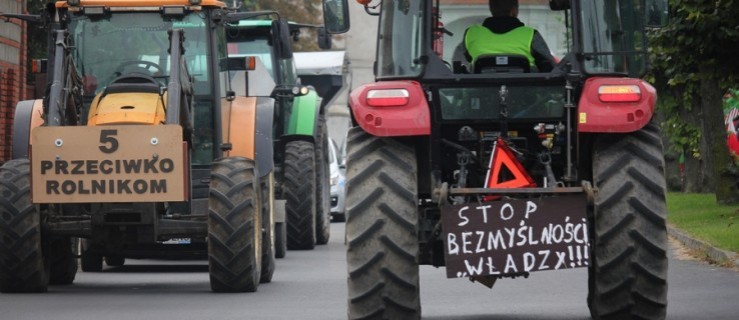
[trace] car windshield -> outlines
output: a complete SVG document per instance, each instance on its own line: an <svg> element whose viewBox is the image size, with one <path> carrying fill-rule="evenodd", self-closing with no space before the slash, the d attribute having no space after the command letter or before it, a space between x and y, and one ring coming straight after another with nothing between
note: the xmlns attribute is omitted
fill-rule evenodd
<svg viewBox="0 0 739 320"><path fill-rule="evenodd" d="M69 25L75 65L85 84L84 95L90 96L99 92L111 81L121 75L129 73L140 73L158 78L164 85L169 74L169 38L168 31L174 28L183 28L185 33L185 58L190 74L194 76L196 81L208 81L206 54L205 22L198 12L180 16L169 16L165 18L158 12L137 12L135 13L119 13L101 18L78 15L73 15Z"/></svg>

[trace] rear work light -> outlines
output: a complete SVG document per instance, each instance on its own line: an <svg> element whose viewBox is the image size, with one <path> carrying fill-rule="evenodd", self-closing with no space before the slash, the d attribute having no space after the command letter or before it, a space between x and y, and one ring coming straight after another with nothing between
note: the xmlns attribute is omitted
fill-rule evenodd
<svg viewBox="0 0 739 320"><path fill-rule="evenodd" d="M638 85L603 85L598 88L598 97L601 102L635 102L640 101L641 97L641 91Z"/></svg>
<svg viewBox="0 0 739 320"><path fill-rule="evenodd" d="M382 107L403 106L407 105L410 99L409 91L405 89L379 89L375 90L368 90L366 97L368 106L378 107Z"/></svg>

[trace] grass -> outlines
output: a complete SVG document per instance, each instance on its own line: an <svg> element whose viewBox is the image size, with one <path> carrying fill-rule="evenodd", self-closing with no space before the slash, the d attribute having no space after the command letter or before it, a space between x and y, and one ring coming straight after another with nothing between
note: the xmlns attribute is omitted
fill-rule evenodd
<svg viewBox="0 0 739 320"><path fill-rule="evenodd" d="M679 229L718 248L735 252L739 252L739 205L720 205L716 203L715 194L675 193L667 193L668 222Z"/></svg>

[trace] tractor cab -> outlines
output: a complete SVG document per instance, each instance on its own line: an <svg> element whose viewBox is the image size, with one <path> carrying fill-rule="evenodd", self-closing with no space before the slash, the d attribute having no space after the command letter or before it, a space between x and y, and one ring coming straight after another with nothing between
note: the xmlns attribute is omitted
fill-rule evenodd
<svg viewBox="0 0 739 320"><path fill-rule="evenodd" d="M187 116L181 120L188 133L194 133L196 137L193 141L187 133L184 138L193 142L194 160L195 164L210 164L217 151L211 146L216 145L213 112L219 102L216 97L225 95L216 92L226 91L229 84L213 80L221 76L212 66L212 57L224 57L222 48L216 48L208 45L210 40L209 25L215 26L214 21L195 8L174 6L157 10L132 10L121 7L102 7L98 10L82 7L60 8L69 12L65 21L69 35L68 41L75 47L70 51L71 63L81 81L81 111L80 124L91 126L122 124L165 124L167 111L173 112L180 108L168 107L171 83L178 83L180 93L187 95L180 99L185 109L178 111ZM180 30L182 38L178 56L182 61L172 61L171 42L172 30Z"/></svg>
<svg viewBox="0 0 739 320"><path fill-rule="evenodd" d="M590 1L519 1L518 19L541 35L556 63L551 70L543 71L531 59L516 53L492 52L472 58L466 47L465 35L476 27L480 28L491 14L487 1L417 0L383 0L380 6L365 4L366 11L379 17L375 74L377 82L353 90L353 110L357 125L375 135L418 134L430 131L453 133L454 139L445 139L475 151L481 163L485 163L495 136L503 136L529 156L522 160L531 172L546 173L537 155L550 159L558 180L543 182L544 175L536 173L539 187L561 182L578 184L580 179L572 169L577 156L574 141L564 136L566 132L591 132L603 130L622 132L643 126L651 117L654 108L645 102L654 100L652 86L639 79L647 70L647 26L659 23L666 12L666 1L622 0ZM457 178L457 152L446 152L444 143L430 143L441 164L442 180ZM486 168L482 172L469 176L466 186L485 186ZM379 117L378 113L392 106L405 106L409 111L389 117ZM568 129L562 131L544 133L534 129L540 123ZM617 109L606 107L617 102L639 102ZM582 101L589 101L576 111L573 107ZM428 118L430 122L414 121L420 117Z"/></svg>

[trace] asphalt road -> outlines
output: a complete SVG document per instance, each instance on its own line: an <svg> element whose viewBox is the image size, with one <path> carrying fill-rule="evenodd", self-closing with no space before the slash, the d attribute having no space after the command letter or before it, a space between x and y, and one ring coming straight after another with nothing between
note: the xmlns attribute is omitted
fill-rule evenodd
<svg viewBox="0 0 739 320"><path fill-rule="evenodd" d="M165 261L139 260L127 261L126 267L106 268L102 273L79 273L73 286L52 286L46 294L0 294L0 319L52 319L56 320L109 319L180 319L346 319L346 267L344 259L343 223L333 223L331 242L312 251L289 251L286 258L278 260L278 267L272 283L262 284L256 293L232 294L215 294L210 292L206 261ZM587 293L587 273L585 269L533 273L528 279L506 279L498 281L492 290L465 280L445 278L444 269L421 266L422 309L424 319L456 319L467 320L490 319L590 319L585 300ZM710 266L696 261L678 259L681 255L673 244L669 274L668 319L739 319L739 272Z"/></svg>

